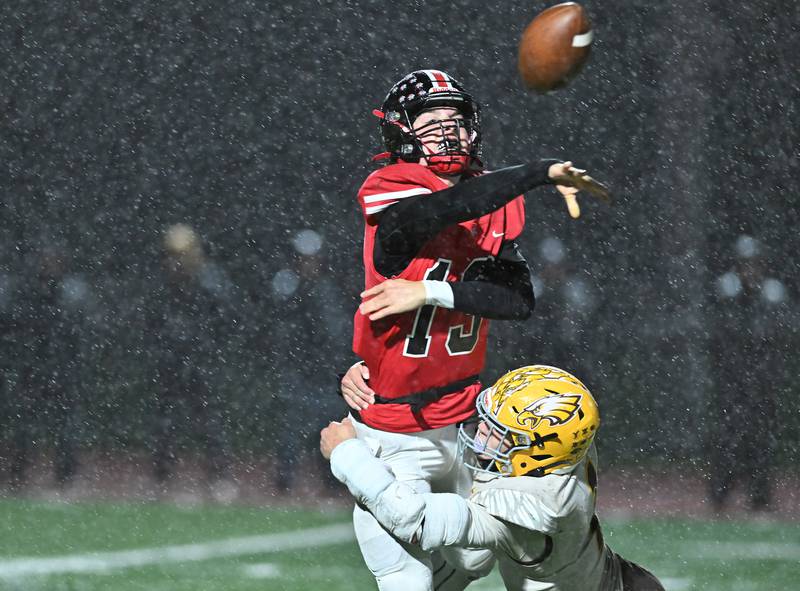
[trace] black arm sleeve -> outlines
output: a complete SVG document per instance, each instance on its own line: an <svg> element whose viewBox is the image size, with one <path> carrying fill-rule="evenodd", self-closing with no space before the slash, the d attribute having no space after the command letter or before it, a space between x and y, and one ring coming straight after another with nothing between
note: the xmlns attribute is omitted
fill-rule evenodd
<svg viewBox="0 0 800 591"><path fill-rule="evenodd" d="M510 167L465 180L449 188L424 196L408 198L386 209L378 220L374 260L375 267L383 275L388 277L402 271L426 242L448 226L477 218L497 210L521 194L535 187L549 182L548 168L559 160L540 160L529 164Z"/></svg>
<svg viewBox="0 0 800 591"><path fill-rule="evenodd" d="M507 320L529 318L535 306L535 299L528 265L514 242L507 242L495 260L488 260L473 268L479 273L471 280L451 283L454 299L454 309L463 312L490 319Z"/></svg>

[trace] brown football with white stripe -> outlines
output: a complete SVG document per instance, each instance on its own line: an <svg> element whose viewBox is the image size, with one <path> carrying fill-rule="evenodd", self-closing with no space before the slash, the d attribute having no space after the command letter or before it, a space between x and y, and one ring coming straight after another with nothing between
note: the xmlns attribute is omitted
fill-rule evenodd
<svg viewBox="0 0 800 591"><path fill-rule="evenodd" d="M574 2L566 2L545 9L532 20L523 33L520 41L518 55L518 71L527 88L540 92L547 92L564 86L577 74L588 59L593 35L590 21L582 6Z"/></svg>

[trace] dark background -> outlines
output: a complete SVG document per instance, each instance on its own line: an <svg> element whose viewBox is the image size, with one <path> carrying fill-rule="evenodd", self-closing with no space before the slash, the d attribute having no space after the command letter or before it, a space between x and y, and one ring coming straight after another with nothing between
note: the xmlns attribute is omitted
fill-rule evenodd
<svg viewBox="0 0 800 591"><path fill-rule="evenodd" d="M604 419L600 444L606 461L638 462L665 459L705 471L720 416L732 413L765 437L763 462L792 465L800 442L800 408L794 377L798 370L798 247L800 83L796 72L800 9L795 1L764 0L743 6L726 1L585 1L596 29L591 59L570 87L544 96L526 93L516 74L516 44L527 22L549 2L241 2L5 2L0 9L0 306L3 317L3 433L9 437L19 424L18 402L37 397L20 377L29 367L53 365L51 374L73 384L64 396L76 448L137 452L149 449L159 386L158 360L173 346L159 335L170 297L162 292L162 235L171 224L186 223L196 231L226 286L192 316L207 372L206 395L221 411L232 454L265 453L298 428L312 448L316 428L345 409L334 395L335 373L352 364L350 322L363 282L360 259L361 221L355 194L381 148L372 112L394 82L412 69L441 68L460 80L484 105L484 157L492 168L544 157L569 158L612 186L617 200L611 209L583 197L583 217L572 221L554 191L542 188L528 194L528 225L520 243L537 278L538 311L529 322L494 326L486 380L531 361L559 365L580 375L599 399ZM760 295L741 305L720 295L720 278L741 264L735 246L743 235L756 240ZM58 321L44 319L32 287L47 257L59 260L60 302L48 308ZM308 228L323 239L310 276L292 239ZM720 359L753 378L741 392L725 390ZM276 289L281 270L306 280L284 297ZM31 419L47 434L48 410ZM307 295L324 277L327 296ZM763 345L757 353L746 345L755 338Z"/></svg>

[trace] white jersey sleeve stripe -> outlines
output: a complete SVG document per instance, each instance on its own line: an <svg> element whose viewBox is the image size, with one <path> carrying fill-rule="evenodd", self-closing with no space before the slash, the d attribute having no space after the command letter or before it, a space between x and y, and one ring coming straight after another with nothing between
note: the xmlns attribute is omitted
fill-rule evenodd
<svg viewBox="0 0 800 591"><path fill-rule="evenodd" d="M381 211L398 202L397 201L393 201L391 202L376 206L371 206L366 208L366 214L370 215Z"/></svg>
<svg viewBox="0 0 800 591"><path fill-rule="evenodd" d="M422 187L415 188L399 191L383 193L365 196L363 199L365 204L368 203L374 203L379 201L394 200L400 199L423 194L430 194L432 190Z"/></svg>

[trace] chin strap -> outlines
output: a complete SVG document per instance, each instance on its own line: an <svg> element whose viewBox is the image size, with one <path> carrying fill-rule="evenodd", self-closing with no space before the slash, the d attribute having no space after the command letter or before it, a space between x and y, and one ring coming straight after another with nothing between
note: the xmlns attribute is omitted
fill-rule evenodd
<svg viewBox="0 0 800 591"><path fill-rule="evenodd" d="M424 157L428 164L428 168L435 173L449 176L460 175L464 174L470 170L471 158L467 155L462 154L458 155L433 155Z"/></svg>

